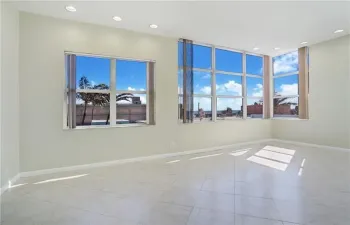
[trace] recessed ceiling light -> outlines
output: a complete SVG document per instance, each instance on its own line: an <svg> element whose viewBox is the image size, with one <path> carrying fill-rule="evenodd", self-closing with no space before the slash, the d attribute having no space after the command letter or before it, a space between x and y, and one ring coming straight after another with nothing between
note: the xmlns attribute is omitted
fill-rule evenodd
<svg viewBox="0 0 350 225"><path fill-rule="evenodd" d="M275 47L274 50L280 50L280 48L279 47Z"/></svg>
<svg viewBox="0 0 350 225"><path fill-rule="evenodd" d="M113 19L114 20L118 22L122 20L122 18L118 16L114 16Z"/></svg>
<svg viewBox="0 0 350 225"><path fill-rule="evenodd" d="M299 44L303 45L309 43L307 42L302 42Z"/></svg>
<svg viewBox="0 0 350 225"><path fill-rule="evenodd" d="M254 47L253 50L256 51L260 49L258 47Z"/></svg>
<svg viewBox="0 0 350 225"><path fill-rule="evenodd" d="M340 33L344 31L345 30L340 29L333 32L336 33Z"/></svg>
<svg viewBox="0 0 350 225"><path fill-rule="evenodd" d="M151 24L150 27L151 28L155 29L158 28L158 25L154 24Z"/></svg>
<svg viewBox="0 0 350 225"><path fill-rule="evenodd" d="M71 5L65 7L67 11L72 12L76 12L77 11L75 7Z"/></svg>

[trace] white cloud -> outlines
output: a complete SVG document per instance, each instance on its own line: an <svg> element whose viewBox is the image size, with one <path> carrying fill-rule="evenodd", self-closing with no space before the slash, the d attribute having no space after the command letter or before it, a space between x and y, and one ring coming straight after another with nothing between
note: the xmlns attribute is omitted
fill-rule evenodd
<svg viewBox="0 0 350 225"><path fill-rule="evenodd" d="M298 53L299 52L295 51L284 55L278 56L274 58L274 74L288 73L289 72L296 71L298 66Z"/></svg>
<svg viewBox="0 0 350 225"><path fill-rule="evenodd" d="M136 88L128 87L127 90L130 91L136 91Z"/></svg>
<svg viewBox="0 0 350 225"><path fill-rule="evenodd" d="M218 89L221 90L226 90L226 91L231 93L231 92L235 93L239 96L243 95L242 94L242 85L232 80L231 80L226 83L222 85L217 85L219 86Z"/></svg>
<svg viewBox="0 0 350 225"><path fill-rule="evenodd" d="M143 88L141 88L140 91L145 91L145 89Z"/></svg>
<svg viewBox="0 0 350 225"><path fill-rule="evenodd" d="M183 94L183 87L179 87L178 85L178 94Z"/></svg>
<svg viewBox="0 0 350 225"><path fill-rule="evenodd" d="M283 84L280 86L280 90L282 91L278 92L277 91L277 95L285 96L290 95L297 95L298 93L298 84L296 83L292 84Z"/></svg>
<svg viewBox="0 0 350 225"><path fill-rule="evenodd" d="M263 85L261 84L256 84L256 86L257 87L253 88L253 92L252 96L255 97L262 97L263 95Z"/></svg>
<svg viewBox="0 0 350 225"><path fill-rule="evenodd" d="M211 98L205 97L194 97L193 102L194 100L194 106L193 104L194 110L194 111L198 111L198 106L205 111L210 111L211 109Z"/></svg>
<svg viewBox="0 0 350 225"><path fill-rule="evenodd" d="M229 107L234 110L241 110L242 103L242 99L240 98L218 98L217 103L217 111L226 110L228 106Z"/></svg>
<svg viewBox="0 0 350 225"><path fill-rule="evenodd" d="M200 91L208 95L212 94L211 93L211 87L209 86L204 86L204 87L200 89Z"/></svg>
<svg viewBox="0 0 350 225"><path fill-rule="evenodd" d="M91 86L95 86L96 84L96 82L92 80L90 82Z"/></svg>

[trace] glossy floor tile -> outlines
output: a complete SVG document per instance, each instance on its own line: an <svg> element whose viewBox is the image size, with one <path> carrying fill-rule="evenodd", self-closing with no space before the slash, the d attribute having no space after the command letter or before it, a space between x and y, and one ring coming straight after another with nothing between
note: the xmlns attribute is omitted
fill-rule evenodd
<svg viewBox="0 0 350 225"><path fill-rule="evenodd" d="M149 225L350 225L350 153L346 152L274 142L269 142L232 149L154 160L70 172L66 172L20 179L15 186L3 194L1 202L2 224L7 225L84 225L88 224Z"/></svg>

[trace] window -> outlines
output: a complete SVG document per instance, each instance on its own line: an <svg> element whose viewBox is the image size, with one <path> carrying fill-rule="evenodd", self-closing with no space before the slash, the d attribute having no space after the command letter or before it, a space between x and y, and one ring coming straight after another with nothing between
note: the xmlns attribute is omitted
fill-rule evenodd
<svg viewBox="0 0 350 225"><path fill-rule="evenodd" d="M184 45L182 41L179 41L178 87L179 101L179 119L183 120L184 112L184 105L192 110L194 122L249 118L263 118L263 57L255 55L247 55L244 53L231 50L200 45L187 42L186 51L190 52L184 55ZM187 85L190 83L190 87L184 86L183 62L185 56L187 65L192 66L193 76L187 81ZM185 87L189 90L193 96L187 95L189 99L184 104L184 91Z"/></svg>
<svg viewBox="0 0 350 225"><path fill-rule="evenodd" d="M154 124L154 62L127 60L106 57L102 57L72 54L66 54L66 68L67 74L66 78L67 88L66 120L65 125L70 128L94 126L113 126L123 124L135 125L136 124Z"/></svg>
<svg viewBox="0 0 350 225"><path fill-rule="evenodd" d="M208 121L212 120L212 55L212 49L211 47L193 44L192 47L192 64L193 68L192 93L186 93L190 98L187 103L192 105L192 111L190 111L193 115L189 116L196 122ZM178 114L180 120L183 120L184 112L184 76L182 66L183 68L183 42L180 41L178 44L179 52L178 60L179 60L178 67L179 65L178 74L178 83L179 105L179 110Z"/></svg>
<svg viewBox="0 0 350 225"><path fill-rule="evenodd" d="M215 72L216 101L216 119L219 120L232 119L243 118L243 88L242 84L243 76L243 57L242 53L221 49L215 48Z"/></svg>
<svg viewBox="0 0 350 225"><path fill-rule="evenodd" d="M254 55L246 54L246 78L247 100L247 118L263 118L263 75L263 57Z"/></svg>
<svg viewBox="0 0 350 225"><path fill-rule="evenodd" d="M299 105L299 73L298 50L290 53L279 56L273 57L273 77L274 83L273 110L273 117L298 117L299 113L298 107Z"/></svg>

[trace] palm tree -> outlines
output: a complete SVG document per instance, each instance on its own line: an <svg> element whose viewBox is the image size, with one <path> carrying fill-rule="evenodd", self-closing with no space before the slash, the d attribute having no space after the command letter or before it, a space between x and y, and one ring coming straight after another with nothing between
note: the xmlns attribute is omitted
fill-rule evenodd
<svg viewBox="0 0 350 225"><path fill-rule="evenodd" d="M87 105L92 101L92 95L89 93L77 93L77 98L82 100L84 103L84 110L82 119L82 123L80 124L84 125L84 121L85 121ZM79 81L79 88L82 89L92 89L91 84L87 77L86 76L82 76Z"/></svg>
<svg viewBox="0 0 350 225"><path fill-rule="evenodd" d="M84 125L84 122L86 117L86 113L87 105L91 102L93 106L92 113L92 117L93 119L93 115L95 106L106 106L110 104L110 94L104 93L77 93L77 98L82 100L84 103L84 111L82 121L82 125ZM82 89L88 89L105 90L109 90L110 88L108 85L104 84L100 84L92 86L90 82L86 76L82 76L79 81L79 88ZM133 94L129 93L123 93L116 96L116 102L118 102L124 100L130 102L130 100L133 96ZM107 117L106 124L107 125L109 121L110 117L110 112L109 112Z"/></svg>
<svg viewBox="0 0 350 225"><path fill-rule="evenodd" d="M284 98L274 98L273 101L273 105L275 110L276 108L277 110L278 106L283 105L292 105L296 106L296 110L294 110L297 115L298 113L297 103L289 101L286 101L290 98L286 97L282 97ZM277 96L279 96L278 94Z"/></svg>
<svg viewBox="0 0 350 225"><path fill-rule="evenodd" d="M95 106L101 106L101 107L109 103L109 96L108 94L98 93L93 93L92 96L92 106L93 104L92 113L92 119L93 121L94 113ZM93 85L95 86L91 89L104 90L108 90L109 88L109 86L105 84L99 84L97 85Z"/></svg>

